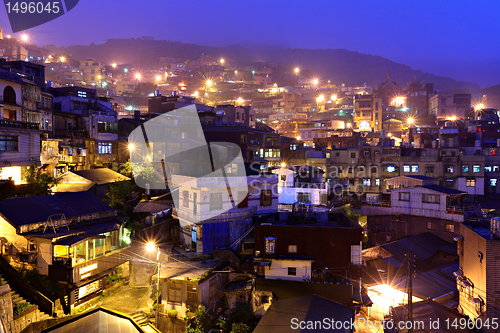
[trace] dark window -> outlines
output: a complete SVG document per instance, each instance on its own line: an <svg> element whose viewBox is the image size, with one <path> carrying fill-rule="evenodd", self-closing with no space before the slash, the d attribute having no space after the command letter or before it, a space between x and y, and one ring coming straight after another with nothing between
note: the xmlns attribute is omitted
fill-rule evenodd
<svg viewBox="0 0 500 333"><path fill-rule="evenodd" d="M291 276L296 276L296 267L288 267L288 275Z"/></svg>
<svg viewBox="0 0 500 333"><path fill-rule="evenodd" d="M0 151L18 151L18 136L0 136Z"/></svg>
<svg viewBox="0 0 500 333"><path fill-rule="evenodd" d="M7 104L16 104L16 94L14 90L11 86L6 86L3 92L3 102Z"/></svg>
<svg viewBox="0 0 500 333"><path fill-rule="evenodd" d="M196 288L197 287L187 286L186 302L186 306L188 306L191 311L196 311L196 310L198 307L198 298Z"/></svg>
<svg viewBox="0 0 500 333"><path fill-rule="evenodd" d="M211 193L210 196L210 210L222 210L223 206L222 199L222 193Z"/></svg>
<svg viewBox="0 0 500 333"><path fill-rule="evenodd" d="M182 293L181 289L182 285L180 284L168 283L168 295L167 302L171 303L175 303L180 304L181 302L181 297Z"/></svg>
<svg viewBox="0 0 500 333"><path fill-rule="evenodd" d="M272 202L272 194L271 190L261 190L260 195L260 205L263 206L271 206Z"/></svg>

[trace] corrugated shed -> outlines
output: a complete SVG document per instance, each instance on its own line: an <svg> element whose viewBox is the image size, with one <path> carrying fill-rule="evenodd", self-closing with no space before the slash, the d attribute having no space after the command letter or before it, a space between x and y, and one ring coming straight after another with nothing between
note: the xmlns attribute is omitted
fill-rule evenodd
<svg viewBox="0 0 500 333"><path fill-rule="evenodd" d="M246 220L205 223L202 226L202 231L203 253L206 254L212 254L215 249L223 249L227 248L232 244L247 231L252 227L252 220L247 218Z"/></svg>

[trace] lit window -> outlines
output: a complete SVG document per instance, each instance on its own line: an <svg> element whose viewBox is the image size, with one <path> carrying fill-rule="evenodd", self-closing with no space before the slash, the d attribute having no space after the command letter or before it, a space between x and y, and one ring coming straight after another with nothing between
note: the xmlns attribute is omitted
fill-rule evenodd
<svg viewBox="0 0 500 333"><path fill-rule="evenodd" d="M411 168L411 172L413 173L417 173L418 171L418 165L412 165Z"/></svg>
<svg viewBox="0 0 500 333"><path fill-rule="evenodd" d="M469 170L469 166L467 165L462 165L462 172L468 172Z"/></svg>
<svg viewBox="0 0 500 333"><path fill-rule="evenodd" d="M492 172L492 167L490 166L485 166L484 169L485 172Z"/></svg>
<svg viewBox="0 0 500 333"><path fill-rule="evenodd" d="M363 179L363 186L371 186L371 179Z"/></svg>
<svg viewBox="0 0 500 333"><path fill-rule="evenodd" d="M476 185L475 178L467 178L466 181L466 186L469 187L475 187Z"/></svg>
<svg viewBox="0 0 500 333"><path fill-rule="evenodd" d="M297 253L297 245L289 245L288 248L288 252L291 253Z"/></svg>
<svg viewBox="0 0 500 333"><path fill-rule="evenodd" d="M266 254L275 254L276 252L276 241L275 237L266 237L265 240L265 250Z"/></svg>
<svg viewBox="0 0 500 333"><path fill-rule="evenodd" d="M450 165L446 167L446 173L453 173L454 171L454 166Z"/></svg>
<svg viewBox="0 0 500 333"><path fill-rule="evenodd" d="M404 165L403 168L403 172L410 172L410 165Z"/></svg>
<svg viewBox="0 0 500 333"><path fill-rule="evenodd" d="M480 165L473 165L473 172L476 173L480 172Z"/></svg>
<svg viewBox="0 0 500 333"><path fill-rule="evenodd" d="M380 186L380 179L376 178L378 179L375 179L375 186Z"/></svg>
<svg viewBox="0 0 500 333"><path fill-rule="evenodd" d="M454 225L452 224L445 224L445 230L446 232L450 232L453 233L454 231Z"/></svg>
<svg viewBox="0 0 500 333"><path fill-rule="evenodd" d="M435 223L433 222L429 222L431 221L427 222L427 229L430 230L435 230Z"/></svg>
<svg viewBox="0 0 500 333"><path fill-rule="evenodd" d="M497 178L491 178L490 181L490 186L494 187L497 186Z"/></svg>
<svg viewBox="0 0 500 333"><path fill-rule="evenodd" d="M391 173L396 171L396 170L395 166L388 166L387 168L387 172Z"/></svg>
<svg viewBox="0 0 500 333"><path fill-rule="evenodd" d="M112 154L112 143L100 142L98 144L98 150L99 154Z"/></svg>

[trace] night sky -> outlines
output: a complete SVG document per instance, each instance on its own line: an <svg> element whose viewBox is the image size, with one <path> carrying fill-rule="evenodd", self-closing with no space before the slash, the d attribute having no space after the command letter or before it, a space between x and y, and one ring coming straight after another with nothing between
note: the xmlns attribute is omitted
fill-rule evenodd
<svg viewBox="0 0 500 333"><path fill-rule="evenodd" d="M500 0L464 1L427 0L315 1L241 0L223 1L215 0L176 1L154 0L145 1L117 0L80 0L77 6L67 14L53 21L29 30L33 43L41 46L47 44L63 45L100 43L109 38L124 38L150 36L160 39L219 46L234 44L246 45L261 43L303 48L340 48L382 56L403 64L439 75L444 75L460 80L473 81L484 87L500 83ZM4 29L4 34L11 31L4 6L0 11L0 24Z"/></svg>

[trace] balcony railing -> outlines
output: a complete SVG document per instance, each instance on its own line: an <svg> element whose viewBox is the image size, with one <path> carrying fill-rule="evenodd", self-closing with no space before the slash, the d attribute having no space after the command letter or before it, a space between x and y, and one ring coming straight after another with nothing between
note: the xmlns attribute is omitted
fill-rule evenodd
<svg viewBox="0 0 500 333"><path fill-rule="evenodd" d="M87 137L86 132L87 131L83 129L73 130L67 130L55 129L54 132L55 136L58 137L79 137L83 138Z"/></svg>
<svg viewBox="0 0 500 333"><path fill-rule="evenodd" d="M227 221L244 220L251 217L255 215L257 211L257 207L249 207L235 211L230 211L222 213L214 217L213 214L207 214L201 213L196 215L191 212L179 211L175 206L172 210L172 217L178 218L186 220L192 223L202 222L220 222Z"/></svg>
<svg viewBox="0 0 500 333"><path fill-rule="evenodd" d="M279 187L299 188L318 189L326 189L326 184L324 183L281 183L280 182Z"/></svg>
<svg viewBox="0 0 500 333"><path fill-rule="evenodd" d="M0 119L0 127L16 128L25 129L39 129L39 124L37 123L10 120L4 119Z"/></svg>

